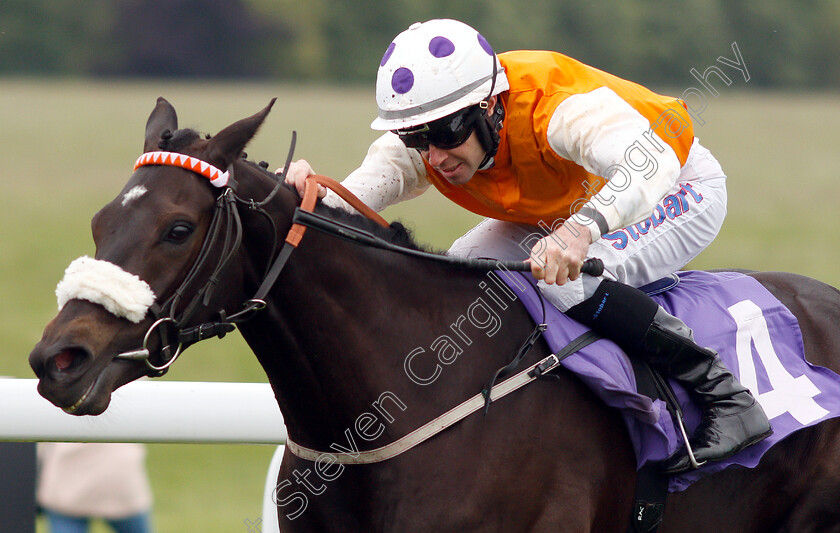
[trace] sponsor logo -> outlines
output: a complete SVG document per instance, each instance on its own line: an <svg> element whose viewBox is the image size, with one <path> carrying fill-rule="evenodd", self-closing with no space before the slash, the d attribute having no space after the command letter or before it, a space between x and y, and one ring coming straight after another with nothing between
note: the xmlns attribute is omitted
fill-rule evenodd
<svg viewBox="0 0 840 533"><path fill-rule="evenodd" d="M689 211L692 203L699 204L703 201L703 196L692 188L691 184L685 182L676 194L668 195L656 207L650 217L638 223L608 234L603 235L603 239L610 241L615 249L624 250L631 241L637 241L643 236L655 231L661 226L671 220L675 220Z"/></svg>

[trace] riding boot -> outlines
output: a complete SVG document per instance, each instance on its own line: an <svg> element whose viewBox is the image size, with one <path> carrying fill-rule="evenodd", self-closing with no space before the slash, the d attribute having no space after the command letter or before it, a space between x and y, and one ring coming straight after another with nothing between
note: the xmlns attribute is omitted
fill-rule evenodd
<svg viewBox="0 0 840 533"><path fill-rule="evenodd" d="M652 366L685 386L703 410L702 420L690 440L695 459L699 463L722 460L767 437L772 433L771 425L761 406L752 395L723 364L716 352L698 345L694 342L692 331L683 322L660 307L644 339L646 359ZM686 448L680 448L678 452L664 461L663 468L666 473L678 473L691 469L692 465Z"/></svg>
<svg viewBox="0 0 840 533"><path fill-rule="evenodd" d="M640 356L654 368L685 386L703 410L702 420L689 440L696 462L720 461L772 434L770 423L762 408L752 395L723 364L716 352L698 345L693 341L693 331L681 321L668 313L643 292L627 285L606 280L601 283L593 296L567 311L568 315L618 344L631 356ZM663 470L669 474L681 473L693 467L686 448L682 448L663 462Z"/></svg>

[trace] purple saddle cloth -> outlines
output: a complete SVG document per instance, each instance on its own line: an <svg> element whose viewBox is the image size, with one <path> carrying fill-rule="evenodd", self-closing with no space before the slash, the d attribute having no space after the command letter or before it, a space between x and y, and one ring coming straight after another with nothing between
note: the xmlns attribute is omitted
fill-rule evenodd
<svg viewBox="0 0 840 533"><path fill-rule="evenodd" d="M775 433L765 440L742 451L728 460L709 464L698 470L672 477L668 490L674 492L683 490L700 478L733 465L754 468L767 450L794 432L840 414L840 376L825 368L813 365L805 360L801 333L794 315L753 278L739 273L713 273L697 271L678 272L679 284L666 292L652 296L657 302L692 328L697 342L718 352L724 363L758 399L771 421ZM664 403L638 393L632 367L626 355L612 341L601 339L563 360L562 365L580 378L608 405L621 411L636 453L638 468L650 461L659 461L671 455L682 445L682 439ZM545 308L547 329L543 335L551 350L557 352L587 329L546 302L544 306L530 276L503 271L497 273L520 299L537 323L542 322ZM690 435L700 420L700 412L690 401L684 389L672 383L683 410Z"/></svg>

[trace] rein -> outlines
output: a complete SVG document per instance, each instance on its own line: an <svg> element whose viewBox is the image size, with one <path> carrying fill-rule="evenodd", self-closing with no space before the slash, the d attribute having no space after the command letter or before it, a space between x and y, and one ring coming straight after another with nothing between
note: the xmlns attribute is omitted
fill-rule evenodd
<svg viewBox="0 0 840 533"><path fill-rule="evenodd" d="M153 303L149 310L155 319L146 334L141 348L116 355L116 359L141 360L158 376L163 375L187 346L212 337L223 337L266 306L265 298L303 237L307 227L356 243L460 267L493 270L531 271L528 262L451 257L398 246L371 233L315 213L318 185L331 189L360 213L384 228L389 228L388 223L341 184L324 175L311 175L306 180L304 193L300 206L296 207L291 226L282 248L268 268L261 284L253 297L244 302L241 310L228 316L224 310L219 311L219 320L187 328L182 327L201 306L207 307L223 272L240 247L242 238L242 223L236 204L242 204L264 215L274 228L274 221L263 207L273 199L284 181L286 170L278 177L278 183L265 199L259 202L239 198L235 192L236 184L232 163L225 172L199 159L175 152L155 151L140 155L133 169L148 165L174 166L194 172L208 179L212 185L225 189L217 198L213 218L197 258L184 280L172 296L163 304ZM221 258L206 283L187 304L181 316L176 319L176 311L187 290L202 270L211 255L211 251L220 239L222 243ZM151 360L150 338L156 329L161 339L163 362L155 365ZM603 265L599 259L588 259L580 271L595 276L602 275ZM294 131L284 170L289 168L296 142ZM224 237L220 238L223 219L226 220Z"/></svg>

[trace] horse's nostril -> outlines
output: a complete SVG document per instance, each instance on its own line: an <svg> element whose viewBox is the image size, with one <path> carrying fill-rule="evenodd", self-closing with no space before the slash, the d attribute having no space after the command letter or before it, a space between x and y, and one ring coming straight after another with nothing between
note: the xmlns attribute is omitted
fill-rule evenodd
<svg viewBox="0 0 840 533"><path fill-rule="evenodd" d="M73 367L74 364L84 359L85 354L84 350L77 348L67 348L56 354L53 360L56 368L59 372L63 372Z"/></svg>

